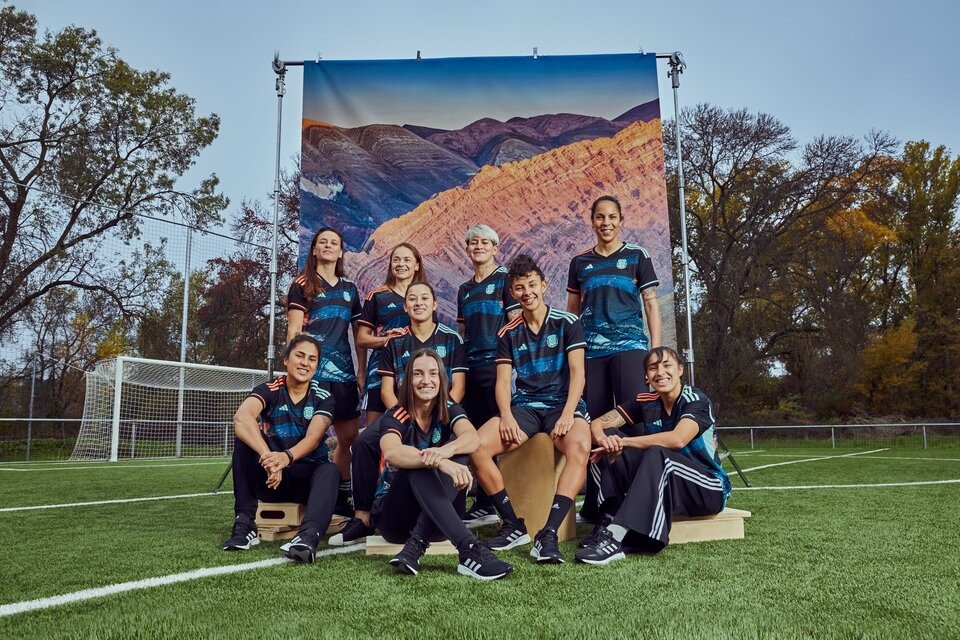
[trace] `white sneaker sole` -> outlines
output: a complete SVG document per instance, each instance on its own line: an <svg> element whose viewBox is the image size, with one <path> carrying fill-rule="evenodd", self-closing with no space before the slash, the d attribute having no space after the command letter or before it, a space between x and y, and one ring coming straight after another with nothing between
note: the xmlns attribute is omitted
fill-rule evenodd
<svg viewBox="0 0 960 640"><path fill-rule="evenodd" d="M462 575L468 576L481 581L489 581L499 579L509 574L513 570L508 570L497 575L485 576L476 573L463 565L458 565L457 572Z"/></svg>
<svg viewBox="0 0 960 640"><path fill-rule="evenodd" d="M473 528L496 523L499 521L499 517L495 513L478 518L470 519L464 519L462 523L469 528Z"/></svg>
<svg viewBox="0 0 960 640"><path fill-rule="evenodd" d="M503 546L490 546L491 549L497 551L505 551L522 545L529 544L531 541L529 534L523 534L523 535L511 542L510 542Z"/></svg>
<svg viewBox="0 0 960 640"><path fill-rule="evenodd" d="M564 563L564 559L562 557L546 556L541 556L539 550L536 546L530 550L530 555L536 562L544 564L560 564Z"/></svg>
<svg viewBox="0 0 960 640"><path fill-rule="evenodd" d="M342 534L335 534L328 539L328 544L332 546L343 546L361 543L365 544L367 539L367 535L362 537L347 541L345 541Z"/></svg>
<svg viewBox="0 0 960 640"><path fill-rule="evenodd" d="M396 558L394 558L389 561L390 565L397 569L397 571L403 573L411 575L418 575L418 570Z"/></svg>
<svg viewBox="0 0 960 640"><path fill-rule="evenodd" d="M620 551L602 560L587 559L577 558L578 561L584 563L597 566L603 566L615 561L625 559L625 555L623 551Z"/></svg>

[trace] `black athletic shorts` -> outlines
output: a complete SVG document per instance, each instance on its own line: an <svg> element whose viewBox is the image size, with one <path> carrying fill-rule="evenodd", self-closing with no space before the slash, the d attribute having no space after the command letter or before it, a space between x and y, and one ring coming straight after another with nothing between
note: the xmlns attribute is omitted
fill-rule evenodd
<svg viewBox="0 0 960 640"><path fill-rule="evenodd" d="M637 394L648 390L644 365L644 360L648 352L644 350L630 350L608 356L597 358L586 358L585 363L585 387L583 396L587 409L592 416L599 417Z"/></svg>
<svg viewBox="0 0 960 640"><path fill-rule="evenodd" d="M493 417L499 415L495 397L496 371L496 364L471 367L466 374L465 394L463 399L462 406L473 425L478 428Z"/></svg>
<svg viewBox="0 0 960 640"><path fill-rule="evenodd" d="M563 411L563 406L550 409L537 409L526 407L512 406L511 411L521 430L530 438L540 432L550 434ZM590 419L582 399L574 412L574 418L581 418L589 423Z"/></svg>
<svg viewBox="0 0 960 640"><path fill-rule="evenodd" d="M325 382L324 384L328 387L335 401L335 406L333 414L333 420L336 421L353 419L359 417L359 392L356 382Z"/></svg>
<svg viewBox="0 0 960 640"><path fill-rule="evenodd" d="M373 389L368 389L365 395L364 410L370 412L385 413L387 409L384 405L381 394L381 390L379 386Z"/></svg>

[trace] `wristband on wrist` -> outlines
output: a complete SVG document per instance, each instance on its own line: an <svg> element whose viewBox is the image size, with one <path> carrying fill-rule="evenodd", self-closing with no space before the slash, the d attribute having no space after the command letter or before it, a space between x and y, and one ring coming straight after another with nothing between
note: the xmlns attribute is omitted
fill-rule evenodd
<svg viewBox="0 0 960 640"><path fill-rule="evenodd" d="M294 461L294 457L290 449L288 449L284 450L284 452L287 456L289 460L289 464L293 464Z"/></svg>

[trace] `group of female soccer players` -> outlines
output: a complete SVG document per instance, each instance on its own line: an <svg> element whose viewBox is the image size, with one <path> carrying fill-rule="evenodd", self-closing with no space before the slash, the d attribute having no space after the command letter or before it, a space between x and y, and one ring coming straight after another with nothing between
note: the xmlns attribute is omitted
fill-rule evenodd
<svg viewBox="0 0 960 640"><path fill-rule="evenodd" d="M384 285L368 293L362 304L357 287L345 277L341 234L329 227L314 235L306 264L288 291L288 344L302 344L303 334L313 337L318 351L315 377L332 399L330 418L339 440L333 458L342 478L334 511L351 517L342 531L328 541L334 545L359 542L376 532L405 548L390 562L401 571L415 574L430 540L449 539L460 551L459 572L481 579L501 578L513 569L490 552L531 542L521 520L514 514L492 461L494 454L514 448L539 431L550 433L567 458L584 461L565 481L576 489L558 490L551 519L538 534L531 555L539 562L562 562L555 531L583 482L592 441L591 471L581 517L597 525L576 558L597 565L623 557L623 541L628 530L665 545L667 535L651 535L649 523L626 512L654 510L654 506L623 499L629 492L644 453L665 448L680 452L710 496L676 500L682 513L719 512L730 490L712 445L714 419L705 395L681 384L682 366L675 351L660 347L660 315L656 297L657 277L646 249L620 240L622 213L618 200L605 195L594 202L589 213L597 245L570 260L567 311L550 310L542 300L547 281L529 256L520 256L508 270L495 262L500 242L495 231L482 223L468 229L464 243L475 274L457 291L458 332L436 321L437 300L419 251L405 242L392 249ZM482 545L464 524L483 524L503 520L498 536ZM473 468L494 499L480 491L472 509L463 516L465 491L473 482ZM675 414L681 392L698 397L682 415ZM663 439L656 433L680 428L684 438ZM659 466L661 475L678 460L667 455ZM316 539L306 554L291 556L313 561ZM360 432L360 406L365 410L366 428ZM358 365L356 370L349 337L352 331ZM647 470L644 482L657 482Z"/></svg>

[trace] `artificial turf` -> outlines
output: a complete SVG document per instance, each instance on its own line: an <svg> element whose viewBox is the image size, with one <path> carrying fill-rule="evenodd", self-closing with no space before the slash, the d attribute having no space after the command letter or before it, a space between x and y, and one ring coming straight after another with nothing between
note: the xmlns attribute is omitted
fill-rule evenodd
<svg viewBox="0 0 960 640"><path fill-rule="evenodd" d="M111 596L0 618L0 637L421 637L425 638L600 637L686 638L691 637L960 637L960 540L954 531L960 519L960 484L776 491L763 487L932 481L960 479L960 456L947 451L890 450L873 455L797 462L747 473L756 490L736 490L729 505L752 512L745 539L670 546L657 556L634 556L603 568L573 564L574 542L560 545L568 563L558 566L536 566L528 556L529 545L502 554L517 570L504 580L484 584L456 574L454 556L428 556L418 577L396 575L382 557L351 554L318 559L315 565L284 564ZM279 543L264 543L248 552L226 553L219 548L229 532L232 508L228 482L222 495L160 501L0 513L6 544L0 563L0 605L121 582L277 557ZM51 464L55 471L1 472L0 507L202 492L210 491L223 468L217 464L190 466L146 462L71 470ZM737 459L743 468L854 452L827 449L744 453Z"/></svg>

